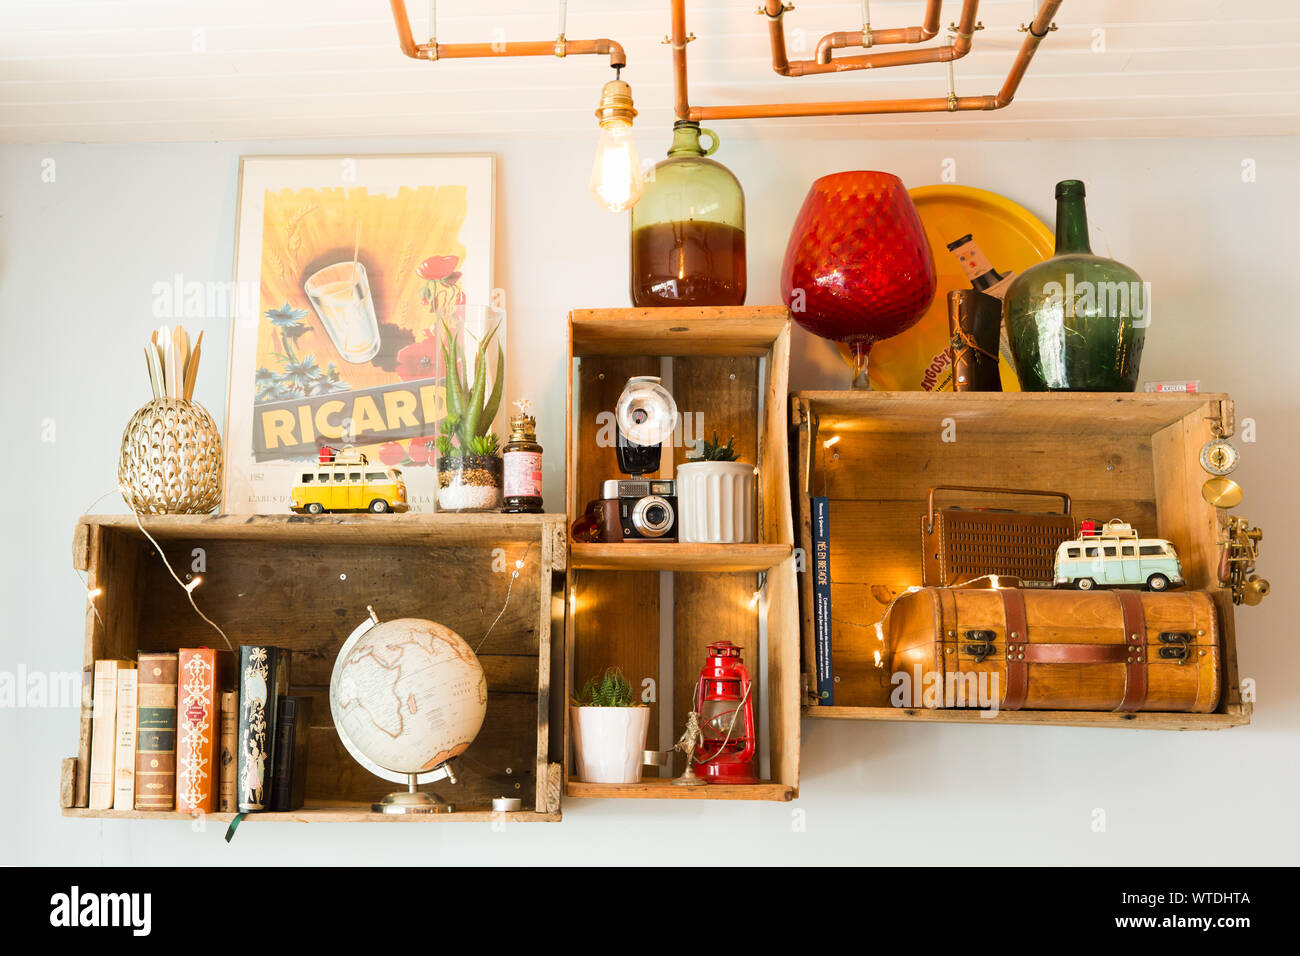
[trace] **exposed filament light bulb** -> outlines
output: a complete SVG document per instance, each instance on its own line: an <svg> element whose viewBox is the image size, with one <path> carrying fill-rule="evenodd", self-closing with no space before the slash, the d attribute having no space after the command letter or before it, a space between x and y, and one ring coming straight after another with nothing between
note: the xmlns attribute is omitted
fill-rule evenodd
<svg viewBox="0 0 1300 956"><path fill-rule="evenodd" d="M632 121L636 114L633 104L629 85L618 78L605 84L596 114L600 122L601 131L589 181L590 194L602 206L613 213L628 209L638 201L644 189L644 176L632 132Z"/></svg>

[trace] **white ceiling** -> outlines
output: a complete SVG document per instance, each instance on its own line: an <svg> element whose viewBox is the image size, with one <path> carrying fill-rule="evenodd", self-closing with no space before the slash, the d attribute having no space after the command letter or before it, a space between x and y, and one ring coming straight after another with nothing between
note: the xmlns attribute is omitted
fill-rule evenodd
<svg viewBox="0 0 1300 956"><path fill-rule="evenodd" d="M590 131L600 86L611 75L604 58L589 56L422 63L401 56L386 0L0 0L0 142L92 141L99 142ZM1065 0L1056 19L1060 28L1044 41L1014 104L999 113L754 121L750 129L795 128L805 135L993 139L1295 134L1300 131L1300 5L1293 0ZM688 0L688 29L700 38L689 46L692 103L702 104L945 95L946 81L942 64L800 78L781 78L770 70L765 20L754 12L760 0ZM570 0L567 36L574 39L609 36L624 44L641 123L670 123L672 98L667 0ZM443 42L492 40L496 29L509 39L552 39L558 30L555 0L441 0L438 36ZM1016 28L1031 14L1031 0L983 0L973 53L955 65L959 95L996 92L1023 37ZM786 25L793 43L803 31L810 49L825 32L860 28L859 0L799 0ZM874 27L913 25L920 20L922 0L872 0ZM425 0L408 0L416 37L425 37ZM944 26L957 17L959 1L944 4Z"/></svg>

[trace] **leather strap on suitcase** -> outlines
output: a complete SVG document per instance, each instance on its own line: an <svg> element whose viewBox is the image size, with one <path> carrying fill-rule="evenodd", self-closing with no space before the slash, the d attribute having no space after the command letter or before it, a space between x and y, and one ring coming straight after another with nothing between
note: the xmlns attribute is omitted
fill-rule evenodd
<svg viewBox="0 0 1300 956"><path fill-rule="evenodd" d="M1148 684L1147 680L1145 615L1138 595L1131 591L1116 591L1121 606L1127 650L1126 661L1127 666L1124 697L1115 711L1124 712L1135 712L1140 710L1147 696Z"/></svg>
<svg viewBox="0 0 1300 956"><path fill-rule="evenodd" d="M1000 708L1007 710L1018 710L1024 705L1029 689L1029 663L1126 663L1125 695L1115 710L1119 712L1136 712L1144 705L1148 690L1145 636L1145 616L1138 595L1130 591L1116 591L1122 614L1125 641L1121 644L1030 644L1023 592L1018 589L1005 589L1000 592L1003 604L1006 630L1006 691Z"/></svg>
<svg viewBox="0 0 1300 956"><path fill-rule="evenodd" d="M1023 595L1019 589L1008 589L1001 591L1005 617L1007 657L1007 687L1001 707L1008 710L1018 710L1023 706L1028 692L1028 643L1026 610Z"/></svg>

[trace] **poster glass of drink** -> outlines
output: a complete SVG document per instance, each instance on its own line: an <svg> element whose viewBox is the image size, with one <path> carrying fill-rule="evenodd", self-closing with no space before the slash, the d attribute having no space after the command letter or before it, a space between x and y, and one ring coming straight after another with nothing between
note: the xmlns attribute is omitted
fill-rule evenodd
<svg viewBox="0 0 1300 956"><path fill-rule="evenodd" d="M245 157L241 160L226 425L225 513L274 514L290 511L292 489L327 456L342 452L376 466L361 473L400 471L411 512L436 511L438 422L446 413L446 371L437 339L439 325L455 322L468 308L493 304L494 158L489 155L408 155L400 156ZM495 339L505 349L504 326Z"/></svg>

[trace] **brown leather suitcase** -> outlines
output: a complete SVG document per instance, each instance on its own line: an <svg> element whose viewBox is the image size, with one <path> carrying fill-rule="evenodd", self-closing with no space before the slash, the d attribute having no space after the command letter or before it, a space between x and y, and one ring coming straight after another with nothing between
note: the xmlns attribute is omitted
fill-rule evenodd
<svg viewBox="0 0 1300 956"><path fill-rule="evenodd" d="M892 656L895 706L911 707L986 706L996 699L999 709L1193 712L1206 714L1217 707L1220 691L1220 640L1216 606L1207 591L1160 593L1119 590L1085 592L1030 589L963 589L925 588L901 595L886 615L885 634Z"/></svg>
<svg viewBox="0 0 1300 956"><path fill-rule="evenodd" d="M926 514L921 521L922 543L922 581L925 586L952 586L990 575L1010 577L1027 582L1052 583L1056 550L1061 543L1075 536L1074 520L1070 513L1070 496L1061 492L973 486L934 486L929 489ZM1062 499L1063 511L1054 513L1030 513L1019 511L955 508L935 509L935 494L940 491L958 491L1006 495L1045 496Z"/></svg>

